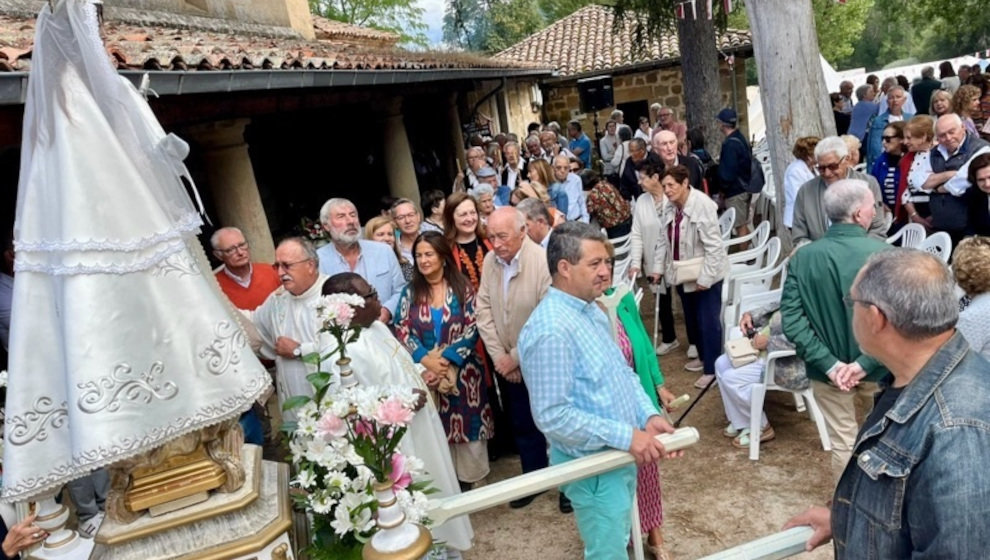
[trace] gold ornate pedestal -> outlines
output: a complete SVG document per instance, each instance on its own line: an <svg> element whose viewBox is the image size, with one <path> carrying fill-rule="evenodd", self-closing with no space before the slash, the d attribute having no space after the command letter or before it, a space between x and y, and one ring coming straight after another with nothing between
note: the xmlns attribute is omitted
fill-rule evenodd
<svg viewBox="0 0 990 560"><path fill-rule="evenodd" d="M292 560L294 556L287 534L291 526L291 509L288 494L288 464L260 460L260 448L248 445L244 449L244 464L248 477L245 487L252 486L252 477L257 481L257 494L245 505L239 491L231 494L213 494L208 502L156 518L148 516L114 530L114 526L104 524L97 536L97 543L89 560L232 560L243 559L272 560ZM151 521L170 520L172 526L149 529ZM179 520L182 515L188 517L199 516L195 521ZM139 538L127 539L129 533L140 533ZM211 510L212 516L201 517L204 510Z"/></svg>

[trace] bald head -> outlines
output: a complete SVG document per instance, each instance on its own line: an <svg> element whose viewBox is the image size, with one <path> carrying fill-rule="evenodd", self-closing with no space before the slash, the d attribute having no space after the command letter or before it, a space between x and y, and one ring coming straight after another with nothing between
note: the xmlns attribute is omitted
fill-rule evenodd
<svg viewBox="0 0 990 560"><path fill-rule="evenodd" d="M495 253L503 262L510 262L520 250L526 235L526 218L520 211L513 207L502 207L494 211L489 217L487 223L487 232Z"/></svg>
<svg viewBox="0 0 990 560"><path fill-rule="evenodd" d="M666 166L675 165L677 157L677 140L676 136L673 132L666 130L661 130L652 137L651 143L653 150L661 159Z"/></svg>
<svg viewBox="0 0 990 560"><path fill-rule="evenodd" d="M935 129L938 143L945 148L948 153L954 153L961 145L965 139L966 132L961 119L956 113L948 113L938 118Z"/></svg>

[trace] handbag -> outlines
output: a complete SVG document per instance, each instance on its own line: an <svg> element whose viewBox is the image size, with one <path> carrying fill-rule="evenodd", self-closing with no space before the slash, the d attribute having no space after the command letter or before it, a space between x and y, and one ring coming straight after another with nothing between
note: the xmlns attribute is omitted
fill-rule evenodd
<svg viewBox="0 0 990 560"><path fill-rule="evenodd" d="M702 267L704 262L704 257L696 257L690 259L672 261L672 277L671 281L672 285L681 285L688 282L696 282L700 276Z"/></svg>
<svg viewBox="0 0 990 560"><path fill-rule="evenodd" d="M725 345L726 354L729 358L733 368L738 368L754 362L758 359L759 351L753 347L751 340L748 338L740 338L727 341Z"/></svg>

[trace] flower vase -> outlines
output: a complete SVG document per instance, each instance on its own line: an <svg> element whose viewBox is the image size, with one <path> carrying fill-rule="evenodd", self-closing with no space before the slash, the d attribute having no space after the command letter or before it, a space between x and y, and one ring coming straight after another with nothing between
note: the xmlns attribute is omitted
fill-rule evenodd
<svg viewBox="0 0 990 560"><path fill-rule="evenodd" d="M343 357L336 360L339 371L340 381L342 388L349 388L355 386L357 382L351 367L351 359L347 357Z"/></svg>
<svg viewBox="0 0 990 560"><path fill-rule="evenodd" d="M432 547L432 537L429 531L421 525L407 522L403 511L398 502L392 482L375 482L372 489L379 504L376 523L379 529L365 545L362 556L364 560L418 560L425 557Z"/></svg>

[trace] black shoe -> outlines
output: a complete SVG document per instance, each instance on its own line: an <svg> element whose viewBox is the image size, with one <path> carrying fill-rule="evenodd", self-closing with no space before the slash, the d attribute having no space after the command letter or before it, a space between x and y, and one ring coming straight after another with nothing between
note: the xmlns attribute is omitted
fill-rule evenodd
<svg viewBox="0 0 990 560"><path fill-rule="evenodd" d="M535 500L535 498L544 493L546 491L523 497L509 502L509 506L513 509L517 509L522 508L527 506Z"/></svg>
<svg viewBox="0 0 990 560"><path fill-rule="evenodd" d="M467 492L473 489L473 484L471 483L466 482L462 481L458 481L459 483L460 488L461 492Z"/></svg>
<svg viewBox="0 0 990 560"><path fill-rule="evenodd" d="M559 511L564 514L569 514L573 512L573 507L570 500L566 496L562 491L559 495L559 499L558 503Z"/></svg>

